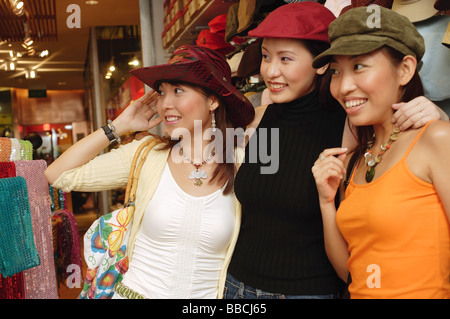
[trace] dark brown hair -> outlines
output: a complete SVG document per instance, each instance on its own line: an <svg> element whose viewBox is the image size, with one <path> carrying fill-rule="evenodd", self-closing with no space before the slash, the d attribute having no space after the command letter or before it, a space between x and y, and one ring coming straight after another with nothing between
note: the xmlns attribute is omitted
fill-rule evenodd
<svg viewBox="0 0 450 319"><path fill-rule="evenodd" d="M164 81L164 83L168 83L172 85L185 85L195 90L201 94L206 98L213 96L217 99L219 105L214 112L217 130L224 134L223 138L222 153L225 158L223 161L219 162L212 175L210 183L217 179L220 185L225 185L223 193L225 195L232 193L234 189L234 180L236 172L235 157L235 151L237 144L237 138L234 136L233 146L233 150L227 149L227 141L232 136L224 135L231 133L226 128L233 128L233 126L227 115L226 109L226 105L218 95L202 87L181 81ZM163 136L162 138L165 143L161 150L171 149L180 141L176 139L174 140L167 136ZM233 161L225 160L232 156Z"/></svg>
<svg viewBox="0 0 450 319"><path fill-rule="evenodd" d="M315 83L315 88L319 90L319 102L320 106L326 109L333 110L339 109L341 107L339 103L331 96L329 88L329 84L331 79L331 73L328 67L323 75L316 74ZM311 40L300 40L308 51L312 54L313 58L317 57L321 53L330 48L329 43L321 41Z"/></svg>

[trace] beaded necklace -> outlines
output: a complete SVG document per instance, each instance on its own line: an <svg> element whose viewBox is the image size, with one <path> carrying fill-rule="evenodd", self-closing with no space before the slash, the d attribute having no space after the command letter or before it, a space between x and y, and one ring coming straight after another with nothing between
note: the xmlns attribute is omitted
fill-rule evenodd
<svg viewBox="0 0 450 319"><path fill-rule="evenodd" d="M373 158L373 153L371 149L375 142L375 133L373 136L372 140L367 143L367 149L364 155L365 163L368 168L365 176L366 182L370 183L373 179L375 174L375 167L381 162L383 154L389 149L391 144L397 139L400 132L400 128L394 128L392 133L390 135L389 140L385 143L381 145L381 149L377 155Z"/></svg>
<svg viewBox="0 0 450 319"><path fill-rule="evenodd" d="M204 160L199 164L194 163L191 159L191 158L184 154L183 149L184 148L180 147L180 154L196 168L190 173L190 174L188 178L194 180L194 185L200 187L203 183L201 179L207 179L208 177L206 171L200 169L201 165L202 166L209 161L210 161L215 154L215 148L212 148L210 155Z"/></svg>

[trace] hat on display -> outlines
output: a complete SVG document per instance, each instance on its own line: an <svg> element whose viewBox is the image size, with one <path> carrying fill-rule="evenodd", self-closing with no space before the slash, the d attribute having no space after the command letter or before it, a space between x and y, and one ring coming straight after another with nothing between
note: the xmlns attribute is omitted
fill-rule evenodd
<svg viewBox="0 0 450 319"><path fill-rule="evenodd" d="M254 108L248 99L232 84L230 68L223 55L210 48L193 45L183 45L176 49L173 53L167 64L155 66L138 68L130 71L136 77L147 85L155 90L159 89L159 83L166 81L180 81L200 86L220 96L226 104L227 114L234 127L241 127L245 128L253 119L255 113Z"/></svg>
<svg viewBox="0 0 450 319"><path fill-rule="evenodd" d="M248 45L244 50L244 52L237 70L237 77L244 78L254 75L258 74L260 71L260 67L262 58L262 54L260 45L260 41L256 41Z"/></svg>
<svg viewBox="0 0 450 319"><path fill-rule="evenodd" d="M234 54L233 54L231 58L227 58L227 63L229 64L231 71L231 75L232 77L236 77L237 76L237 72L240 62L241 62L244 51L240 51Z"/></svg>
<svg viewBox="0 0 450 319"><path fill-rule="evenodd" d="M448 48L450 49L450 21L449 24L448 23L446 31L442 40L442 44Z"/></svg>
<svg viewBox="0 0 450 319"><path fill-rule="evenodd" d="M330 23L336 19L335 15L328 9L319 3L312 1L307 1L303 2L293 3L283 5L272 12L264 19L260 25L248 33L249 37L270 38L289 38L320 41L324 42L328 42L328 28Z"/></svg>
<svg viewBox="0 0 450 319"><path fill-rule="evenodd" d="M200 46L209 48L217 51L223 55L227 55L229 53L233 52L236 48L232 45L230 43L226 42L223 35L219 33L212 33L210 29L205 29L200 31L198 36L196 40L196 44Z"/></svg>
<svg viewBox="0 0 450 319"><path fill-rule="evenodd" d="M229 6L226 27L226 34L225 38L228 43L236 36L242 37L247 36L247 32L257 26L265 17L268 13L283 5L283 2L275 0L241 0L237 3L235 3Z"/></svg>
<svg viewBox="0 0 450 319"><path fill-rule="evenodd" d="M255 12L256 6L256 0L241 0L243 1L239 1L239 8L237 13L238 19L238 25L237 32L238 34L244 31L251 26Z"/></svg>
<svg viewBox="0 0 450 319"><path fill-rule="evenodd" d="M320 68L329 62L332 55L359 55L369 53L378 49L384 46L388 46L406 55L413 55L419 62L423 56L425 49L424 40L413 24L405 17L390 9L379 6L380 14L379 27L374 27L367 22L369 17L374 12L364 7L360 7L351 9L332 22L329 28L330 48L319 55L313 61L313 68Z"/></svg>
<svg viewBox="0 0 450 319"><path fill-rule="evenodd" d="M250 29L254 23L260 22L263 18L262 14L272 11L281 5L277 0L240 0L239 5L238 16L239 26L237 30L238 34L242 34Z"/></svg>
<svg viewBox="0 0 450 319"><path fill-rule="evenodd" d="M239 3L236 3L231 5L228 9L228 10L226 21L225 34L225 39L227 42L231 42L234 37L237 36L237 29L239 25L237 14L239 9Z"/></svg>
<svg viewBox="0 0 450 319"><path fill-rule="evenodd" d="M225 36L225 31L227 18L227 14L223 14L218 16L217 16L211 20L208 24L209 27L211 32L213 33L220 34L224 36Z"/></svg>
<svg viewBox="0 0 450 319"><path fill-rule="evenodd" d="M337 17L342 13L344 13L347 9L351 8L351 0L327 0L324 4L325 7L327 8Z"/></svg>
<svg viewBox="0 0 450 319"><path fill-rule="evenodd" d="M435 15L438 11L434 6L436 0L394 0L392 7L392 10L400 14L405 16L412 22L417 22L425 20Z"/></svg>
<svg viewBox="0 0 450 319"><path fill-rule="evenodd" d="M438 10L443 11L450 10L450 1L446 0L436 0L435 5L434 3L434 8Z"/></svg>

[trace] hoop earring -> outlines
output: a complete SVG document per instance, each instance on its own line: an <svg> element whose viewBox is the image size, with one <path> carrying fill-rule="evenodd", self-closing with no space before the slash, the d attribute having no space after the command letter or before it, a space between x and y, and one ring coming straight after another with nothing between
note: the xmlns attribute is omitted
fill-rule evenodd
<svg viewBox="0 0 450 319"><path fill-rule="evenodd" d="M216 132L216 127L215 114L213 110L212 113L212 131L215 132Z"/></svg>

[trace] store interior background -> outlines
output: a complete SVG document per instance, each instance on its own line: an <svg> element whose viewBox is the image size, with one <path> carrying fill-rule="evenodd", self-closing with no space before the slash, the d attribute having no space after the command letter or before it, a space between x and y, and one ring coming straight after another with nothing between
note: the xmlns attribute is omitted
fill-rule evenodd
<svg viewBox="0 0 450 319"><path fill-rule="evenodd" d="M113 119L134 100L143 95L148 88L128 73L134 68L165 63L173 50L181 44L194 43L200 31L208 27L208 22L216 16L227 13L229 6L239 1L182 1L174 1L180 6L195 2L196 13L191 16L189 25L178 27L177 34L168 41L162 37L165 26L165 6L170 1L156 0L102 0L96 1L74 0L24 0L24 14L15 16L11 8L15 0L0 0L0 137L24 139L29 133L37 133L42 139L42 146L37 149L33 159L44 160L49 164L75 142L104 125L108 119ZM97 217L113 210L123 199L123 189L96 193L77 193L65 194L69 197L66 204L75 216L81 242L83 234ZM80 289L67 287L64 282L58 282L58 298L67 299L77 298ZM28 36L34 41L30 46ZM112 65L115 69L110 71Z"/></svg>

